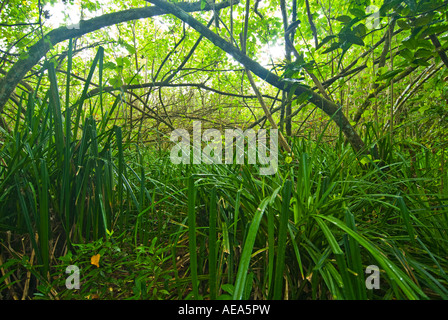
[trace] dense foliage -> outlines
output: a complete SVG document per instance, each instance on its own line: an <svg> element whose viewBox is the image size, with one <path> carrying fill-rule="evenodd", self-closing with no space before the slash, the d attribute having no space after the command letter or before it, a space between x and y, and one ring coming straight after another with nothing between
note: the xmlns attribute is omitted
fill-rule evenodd
<svg viewBox="0 0 448 320"><path fill-rule="evenodd" d="M49 1L5 0L0 5L0 299L448 299L448 199L447 142L448 2L439 0L332 0L328 1L286 0L167 2L163 0L136 1ZM170 159L170 132L181 127L192 133L193 121L201 121L203 129L279 129L278 169L274 175L259 175L260 164L176 164ZM66 288L66 268L69 264L80 267L80 289ZM366 287L366 267L374 264L380 268L380 289Z"/></svg>

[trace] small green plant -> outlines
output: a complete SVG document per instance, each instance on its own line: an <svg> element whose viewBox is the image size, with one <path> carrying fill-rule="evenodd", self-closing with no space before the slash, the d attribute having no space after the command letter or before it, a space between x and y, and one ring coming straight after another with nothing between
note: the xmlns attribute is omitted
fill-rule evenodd
<svg viewBox="0 0 448 320"><path fill-rule="evenodd" d="M165 248L154 239L147 245L132 246L130 240L122 237L110 237L106 240L100 239L89 243L81 244L73 244L73 249L58 259L60 263L53 267L51 281L39 287L39 292L35 294L35 298L44 299L156 299L164 299L170 296L169 290L170 270L167 266L167 262L171 259L169 248ZM80 289L70 289L66 287L66 280L69 276L66 272L67 267L73 265L80 269Z"/></svg>
<svg viewBox="0 0 448 320"><path fill-rule="evenodd" d="M365 125L365 141L372 154L367 156L353 151L340 135L334 142L324 140L329 124L320 129L315 141L301 137L290 139L292 154L279 154L279 168L274 175L261 176L257 164L216 164L174 165L170 160L170 153L159 145L157 149L130 139L134 131L111 120L125 108L125 95L119 93L108 108L103 104L103 48L97 50L80 95L71 91L70 75L73 44L69 41L65 102L61 97L56 67L49 61L42 66L49 78L42 72L34 90L21 94L13 115L11 132L0 127L0 258L9 257L1 263L0 294L8 298L67 299L448 299L448 229L446 155L446 143L430 146L434 135L429 129L422 143L383 133L378 123ZM376 264L380 270L380 289L371 290L365 286L365 269ZM67 269L70 265L80 269L80 289L66 287ZM97 94L87 95L95 75L100 83ZM48 86L40 87L46 78ZM375 151L383 161L376 160Z"/></svg>

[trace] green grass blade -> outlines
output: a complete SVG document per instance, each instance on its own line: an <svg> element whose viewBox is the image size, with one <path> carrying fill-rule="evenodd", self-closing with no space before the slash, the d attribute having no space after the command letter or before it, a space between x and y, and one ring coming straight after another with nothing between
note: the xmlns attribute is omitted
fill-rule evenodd
<svg viewBox="0 0 448 320"><path fill-rule="evenodd" d="M99 72L98 77L99 75L99 101L101 112L101 117L103 118L105 115L103 107L103 64L104 54L104 50L98 50L99 58L99 67L98 65Z"/></svg>
<svg viewBox="0 0 448 320"><path fill-rule="evenodd" d="M209 276L209 281L210 299L215 300L217 296L217 266L216 257L217 259L216 250L216 240L217 242L216 233L216 227L217 209L216 188L214 187L211 192L210 204L209 223Z"/></svg>
<svg viewBox="0 0 448 320"><path fill-rule="evenodd" d="M64 147L64 140L62 120L61 105L59 97L58 87L57 83L56 74L53 63L48 63L48 69L49 77L51 85L50 86L50 106L54 117L55 135L56 149L58 154L62 155Z"/></svg>
<svg viewBox="0 0 448 320"><path fill-rule="evenodd" d="M303 280L305 279L304 274L303 266L301 257L299 249L295 239L296 237L296 235L293 230L293 226L289 225L289 230L291 241L296 258L297 262L298 263L301 275L301 279Z"/></svg>
<svg viewBox="0 0 448 320"><path fill-rule="evenodd" d="M65 95L66 103L65 107L66 113L70 108L70 104L69 106L70 100L70 82L72 65L73 47L73 38L69 38L69 46L67 59L67 70L66 89L66 97ZM67 119L67 114L66 117Z"/></svg>
<svg viewBox="0 0 448 320"><path fill-rule="evenodd" d="M251 223L249 229L241 256L237 274L235 282L235 287L233 297L234 300L241 300L243 297L249 265L253 248L256 238L261 219L268 204L270 199L268 197L263 200L258 207Z"/></svg>
<svg viewBox="0 0 448 320"><path fill-rule="evenodd" d="M104 180L103 171L102 161L99 157L99 146L98 137L96 129L96 124L92 115L87 120L88 125L90 130L91 142L90 146L92 154L93 159L96 184L95 194L96 206L96 214L94 217L94 230L97 235L99 235L103 232L107 234L109 224L109 220L105 210L104 203L104 191L107 187ZM101 213L102 226L102 230L100 230L99 220L98 213Z"/></svg>
<svg viewBox="0 0 448 320"><path fill-rule="evenodd" d="M413 227L411 225L410 218L410 214L408 209L404 201L403 197L399 196L401 197L398 197L398 206L402 215L407 231L409 235L410 240L413 246L415 247L416 245Z"/></svg>
<svg viewBox="0 0 448 320"><path fill-rule="evenodd" d="M110 110L106 110L105 114L104 115L101 120L100 128L100 132L102 132L106 129L106 125L108 124L110 120L112 115L120 102L122 102L122 94L119 94L116 98Z"/></svg>
<svg viewBox="0 0 448 320"><path fill-rule="evenodd" d="M280 221L277 251L277 257L275 270L274 289L273 300L279 300L282 298L283 282L283 274L285 261L285 257L287 236L287 227L289 219L289 211L291 195L292 183L290 180L287 180L284 185L282 197L282 204L280 216Z"/></svg>
<svg viewBox="0 0 448 320"><path fill-rule="evenodd" d="M354 285L356 292L356 297L363 300L367 299L366 289L364 275L364 271L362 265L362 259L359 245L353 238L349 236L348 239L349 248L350 256L349 255L350 263L350 267L356 274L355 278ZM356 232L356 228L355 221L353 215L348 208L345 211L345 222L349 228Z"/></svg>
<svg viewBox="0 0 448 320"><path fill-rule="evenodd" d="M39 242L43 265L43 271L42 275L46 278L48 276L49 266L49 235L50 231L49 224L49 195L48 174L46 162L44 159L41 159L41 187L39 207Z"/></svg>
<svg viewBox="0 0 448 320"><path fill-rule="evenodd" d="M196 191L194 183L194 177L190 176L188 180L188 191L187 189L188 197L188 215L189 239L190 261L190 267L191 277L193 292L194 299L199 299L198 281L197 258L196 232L196 224L195 201L195 195Z"/></svg>
<svg viewBox="0 0 448 320"><path fill-rule="evenodd" d="M71 120L70 97L70 78L72 65L73 45L73 40L72 37L69 41L69 45L67 67L66 91L65 120L65 148L63 169L62 176L62 180L61 207L63 211L67 221L70 221L70 173L71 169L70 162L72 154L71 151ZM69 241L71 239L66 239Z"/></svg>
<svg viewBox="0 0 448 320"><path fill-rule="evenodd" d="M241 190L238 190L237 193L235 200L235 204L234 221L234 238L233 240L235 244L237 240L237 239L238 221L239 218L240 204Z"/></svg>
<svg viewBox="0 0 448 320"><path fill-rule="evenodd" d="M275 253L275 226L274 211L275 210L271 209L267 211L268 229L268 279L267 277L268 284L268 292L273 292L274 279L273 277L274 273Z"/></svg>
<svg viewBox="0 0 448 320"><path fill-rule="evenodd" d="M331 216L319 216L315 215L314 218L317 220L324 219L329 221L347 233L369 252L386 272L393 283L398 286L409 299L416 300L420 298L428 299L428 298L424 292L401 270L391 261L375 246L361 235L351 229L339 220Z"/></svg>
<svg viewBox="0 0 448 320"><path fill-rule="evenodd" d="M14 177L15 180L20 206L22 210L23 215L25 222L26 227L33 247L35 251L39 261L39 263L42 263L41 253L35 239L34 234L34 230L32 224L32 218L29 211L22 193L21 185L17 176Z"/></svg>
<svg viewBox="0 0 448 320"><path fill-rule="evenodd" d="M81 117L84 100L87 98L87 92L91 82L96 66L97 65L100 58L102 59L104 52L104 48L100 46L90 68L88 76L86 80L82 94L80 99L78 102L78 107L75 120L73 134L74 139L77 139L77 135Z"/></svg>
<svg viewBox="0 0 448 320"><path fill-rule="evenodd" d="M340 247L333 234L327 225L320 219L316 219L316 221L323 232L325 236L329 243L331 249L336 259L342 279L343 291L346 299L350 299L350 300L354 299L353 287L348 274L347 267L344 257L344 253Z"/></svg>
<svg viewBox="0 0 448 320"><path fill-rule="evenodd" d="M117 178L118 190L118 203L121 225L124 229L126 220L123 214L123 185L124 163L123 146L122 139L122 132L121 127L114 126L116 144L118 151L118 174Z"/></svg>

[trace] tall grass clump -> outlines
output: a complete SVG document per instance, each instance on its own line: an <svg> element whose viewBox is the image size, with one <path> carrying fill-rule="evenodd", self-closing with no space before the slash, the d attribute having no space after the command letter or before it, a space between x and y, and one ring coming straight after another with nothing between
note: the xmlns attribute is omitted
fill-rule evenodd
<svg viewBox="0 0 448 320"><path fill-rule="evenodd" d="M98 295L92 288L98 285L97 276L111 286L101 285L103 297L137 299L321 299L448 299L448 209L444 151L435 153L422 145L414 146L411 158L405 148L396 148L389 137L380 134L372 127L366 128L365 140L372 155L380 155L382 162L369 155L355 153L340 137L332 142L324 141L324 130L316 141L302 138L291 138L292 155L279 154L279 167L274 175L261 176L257 164L172 164L169 151L124 138L130 136L126 130L110 119L124 104L125 94L118 94L106 109L102 89L104 51L99 47L80 95L70 91L72 44L70 40L64 91L53 62L46 62L33 92L22 94L14 113L11 129L0 129L0 247L2 271L0 291L19 299L18 291L39 293L41 298L84 298ZM64 266L75 263L85 266L84 289L68 294L59 280ZM380 270L380 289L368 289L366 268L375 264ZM89 88L95 76L100 80L99 94L89 96ZM97 253L102 257L97 267L88 261ZM117 283L122 284L126 293L119 290Z"/></svg>
<svg viewBox="0 0 448 320"><path fill-rule="evenodd" d="M38 98L39 82L34 91L27 94L23 93L16 111L13 129L9 131L2 129L2 142L0 150L1 165L0 170L0 224L2 234L26 235L31 247L32 254L36 256L38 267L33 271L43 281L48 280L50 265L56 262L56 257L72 247L72 243L84 243L106 237L119 223L126 224L128 215L142 209L141 199L136 192L148 192L143 184L135 186L135 182L143 178L129 169L124 157L125 144L122 137L121 128L108 122L110 115L121 102L121 95L116 99L111 109L101 115L101 121L96 120L98 101L93 97L87 97L87 91L93 76L97 71L101 80L102 69L103 49L100 47L92 63L88 77L81 95L73 104L70 91L70 77L67 76L65 102L61 100L61 94L54 64L47 61L44 66L50 85L43 99ZM25 254L10 249L8 255L20 259ZM72 42L70 42L67 74L70 75ZM4 248L12 248L10 243L2 242ZM84 106L89 103L89 112ZM4 240L12 238L1 236ZM43 71L40 80L45 76Z"/></svg>
<svg viewBox="0 0 448 320"><path fill-rule="evenodd" d="M209 254L197 245L189 247L210 260L196 266L208 280L210 287L204 286L201 298L205 296L240 299L413 299L446 298L447 236L446 199L440 191L431 193L432 178L420 179L410 178L409 165L400 154L390 155L395 161L386 165L355 153L342 142L335 146L298 139L293 142L293 162L287 163L282 155L282 164L275 176L259 176L257 166L243 165L203 165L191 167L196 177L195 220L213 218L212 226L205 223L195 225L197 239L212 237ZM381 286L378 290L367 289L366 267L373 264L380 268ZM210 188L216 188L216 193L210 201ZM189 202L189 212L193 211L193 203ZM197 280L201 276L192 272L192 276ZM190 213L187 219L194 219ZM190 241L193 235L189 229Z"/></svg>

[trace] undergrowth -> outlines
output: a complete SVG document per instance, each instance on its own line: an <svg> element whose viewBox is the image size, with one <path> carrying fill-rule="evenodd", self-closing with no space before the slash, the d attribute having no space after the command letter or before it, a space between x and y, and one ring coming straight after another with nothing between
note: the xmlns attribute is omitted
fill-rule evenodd
<svg viewBox="0 0 448 320"><path fill-rule="evenodd" d="M61 101L54 66L49 62L46 67L52 85L42 101L34 94L22 96L11 131L2 130L0 142L0 293L3 299L366 299L448 299L448 241L447 177L443 170L445 151L434 152L422 145L412 147L412 157L385 138L365 138L370 147L376 146L384 162L356 154L341 138L332 143L323 141L323 133L316 142L302 138L290 139L293 155L280 154L277 174L269 176L259 175L259 165L172 164L169 151L126 140L121 128L109 120L124 97L119 96L109 111L102 110L101 96L87 97L88 80L82 94L73 104ZM366 267L376 265L380 270L380 289L366 288ZM68 289L66 285L69 265L77 266L80 272L80 289ZM90 71L90 79L103 55L100 48ZM93 117L99 111L100 121Z"/></svg>

